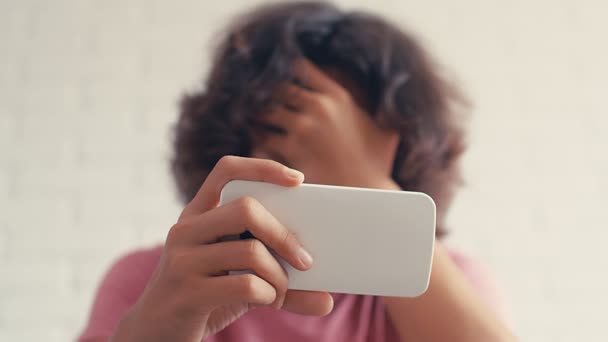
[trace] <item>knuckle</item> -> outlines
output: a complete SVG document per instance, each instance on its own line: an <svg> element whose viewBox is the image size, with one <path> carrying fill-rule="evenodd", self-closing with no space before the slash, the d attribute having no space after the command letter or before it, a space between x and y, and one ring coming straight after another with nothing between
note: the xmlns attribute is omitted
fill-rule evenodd
<svg viewBox="0 0 608 342"><path fill-rule="evenodd" d="M244 274L246 275L242 275L241 282L241 290L246 297L255 297L257 290L256 283L257 285L257 283L255 278L256 276L252 274Z"/></svg>
<svg viewBox="0 0 608 342"><path fill-rule="evenodd" d="M167 236L167 244L169 245L176 241L186 228L186 224L182 222L177 222L170 228L168 233Z"/></svg>
<svg viewBox="0 0 608 342"><path fill-rule="evenodd" d="M284 167L284 165L274 160L270 159L268 159L261 161L265 164L262 164L269 170L276 169L280 169Z"/></svg>
<svg viewBox="0 0 608 342"><path fill-rule="evenodd" d="M173 252L168 253L166 259L166 268L172 270L179 269L182 267L183 263L186 259L183 252L175 251L171 251Z"/></svg>
<svg viewBox="0 0 608 342"><path fill-rule="evenodd" d="M303 117L299 118L298 122L295 128L295 133L299 135L305 136L309 134L312 130L313 126L313 122L311 118L308 116L301 116Z"/></svg>
<svg viewBox="0 0 608 342"><path fill-rule="evenodd" d="M246 249L249 260L257 260L262 254L263 250L265 247L259 240L255 239L250 239L245 243L247 244Z"/></svg>
<svg viewBox="0 0 608 342"><path fill-rule="evenodd" d="M259 211L259 203L254 198L246 196L239 199L237 203L238 212L240 216L245 223L250 223L255 221L257 214L258 209Z"/></svg>
<svg viewBox="0 0 608 342"><path fill-rule="evenodd" d="M316 97L316 104L317 110L319 114L326 117L331 116L332 116L334 111L335 107L333 100L329 97L321 95Z"/></svg>
<svg viewBox="0 0 608 342"><path fill-rule="evenodd" d="M165 278L168 282L174 286L178 287L184 284L185 267L187 264L188 257L185 253L181 252L174 251L167 254L164 259L163 268L163 273Z"/></svg>
<svg viewBox="0 0 608 342"><path fill-rule="evenodd" d="M340 87L336 89L335 90L334 95L333 95L336 100L337 101L341 103L349 103L353 101L353 99L351 93L347 90L341 87Z"/></svg>
<svg viewBox="0 0 608 342"><path fill-rule="evenodd" d="M215 169L222 170L229 170L235 167L235 165L238 161L238 157L230 155L226 155L222 157L221 157L217 163L216 164Z"/></svg>
<svg viewBox="0 0 608 342"><path fill-rule="evenodd" d="M281 246L286 249L289 248L290 242L291 241L295 238L295 235L291 232L288 230L286 228L282 234L281 241Z"/></svg>

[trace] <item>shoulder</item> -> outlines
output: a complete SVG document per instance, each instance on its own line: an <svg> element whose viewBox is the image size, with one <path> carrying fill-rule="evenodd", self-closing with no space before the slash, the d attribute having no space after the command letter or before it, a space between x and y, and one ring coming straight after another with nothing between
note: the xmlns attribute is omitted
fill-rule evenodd
<svg viewBox="0 0 608 342"><path fill-rule="evenodd" d="M447 247L448 254L453 262L461 271L469 281L471 285L486 304L493 309L496 314L506 322L510 324L510 309L504 292L498 282L494 273L481 261L454 248Z"/></svg>
<svg viewBox="0 0 608 342"><path fill-rule="evenodd" d="M147 284L153 273L160 259L162 252L162 246L157 246L151 248L135 250L124 255L116 260L108 270L98 289L98 296L112 295L119 296L126 301L134 303L137 299Z"/></svg>
<svg viewBox="0 0 608 342"><path fill-rule="evenodd" d="M113 263L100 282L90 312L86 326L78 341L87 341L93 338L109 337L124 314L134 305L146 286L154 271L160 259L162 252L162 245L152 248L135 250L117 259Z"/></svg>
<svg viewBox="0 0 608 342"><path fill-rule="evenodd" d="M151 248L134 250L115 260L106 275L106 280L111 280L117 278L121 278L125 277L132 278L136 278L140 277L145 278L151 276L159 261L163 248L162 246L156 246Z"/></svg>
<svg viewBox="0 0 608 342"><path fill-rule="evenodd" d="M99 291L100 295L104 291L120 291L121 295L127 300L131 300L136 299L143 290L151 277L160 259L162 252L162 246L151 247L153 248L135 250L126 254L114 261L114 262L107 272L100 286Z"/></svg>

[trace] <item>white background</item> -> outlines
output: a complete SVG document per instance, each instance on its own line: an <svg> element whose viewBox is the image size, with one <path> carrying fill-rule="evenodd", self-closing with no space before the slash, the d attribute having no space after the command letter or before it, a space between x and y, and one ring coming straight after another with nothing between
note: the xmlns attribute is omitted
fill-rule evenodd
<svg viewBox="0 0 608 342"><path fill-rule="evenodd" d="M176 117L176 102L182 92L197 86L205 69L211 38L234 12L249 7L250 1L4 1L0 1L0 341L64 341L73 339L84 323L96 284L111 261L128 249L160 242L180 211L168 170L170 128ZM604 102L608 76L608 2L598 0L436 1L342 1L353 6L373 9L418 32L438 58L457 74L477 105L469 125L471 147L463 161L468 184L459 194L449 219L454 230L449 241L484 261L494 271L511 300L516 331L525 341L607 341L608 261L605 250L608 182L608 105Z"/></svg>

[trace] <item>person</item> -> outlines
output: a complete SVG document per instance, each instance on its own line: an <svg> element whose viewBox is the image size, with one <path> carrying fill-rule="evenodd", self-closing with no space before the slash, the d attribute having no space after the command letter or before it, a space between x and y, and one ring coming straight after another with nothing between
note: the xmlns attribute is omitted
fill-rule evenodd
<svg viewBox="0 0 608 342"><path fill-rule="evenodd" d="M178 190L187 204L161 247L136 251L117 261L100 284L87 325L78 341L344 341L514 341L505 318L501 298L491 277L476 261L446 247L441 238L446 234L445 217L455 186L459 183L458 160L464 149L462 119L468 108L466 99L413 37L377 16L363 12L347 12L323 2L289 2L259 7L237 19L227 30L215 54L209 76L202 90L185 96L175 131L175 153L172 165ZM380 297L287 290L288 277L269 250L273 251L302 272L314 266L314 260L293 234L253 198L243 198L218 207L219 194L224 184L233 179L261 181L289 187L301 185L305 178L312 183L387 189L402 189L426 192L436 200L438 241L433 258L433 268L428 292L416 298ZM221 237L249 231L255 238L225 242ZM228 274L229 270L254 270L247 274Z"/></svg>

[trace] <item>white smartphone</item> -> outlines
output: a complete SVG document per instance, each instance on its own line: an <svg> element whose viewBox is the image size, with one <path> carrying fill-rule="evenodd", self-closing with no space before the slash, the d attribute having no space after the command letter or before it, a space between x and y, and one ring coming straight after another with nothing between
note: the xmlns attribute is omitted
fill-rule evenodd
<svg viewBox="0 0 608 342"><path fill-rule="evenodd" d="M414 297L426 292L430 277L435 237L435 204L431 197L423 193L305 184L290 188L259 182L235 180L225 184L221 194L220 205L247 196L255 198L284 225L296 235L298 239L311 254L314 260L312 268L306 271L300 271L292 267L279 257L278 260L288 273L290 289L322 291L368 295Z"/></svg>

